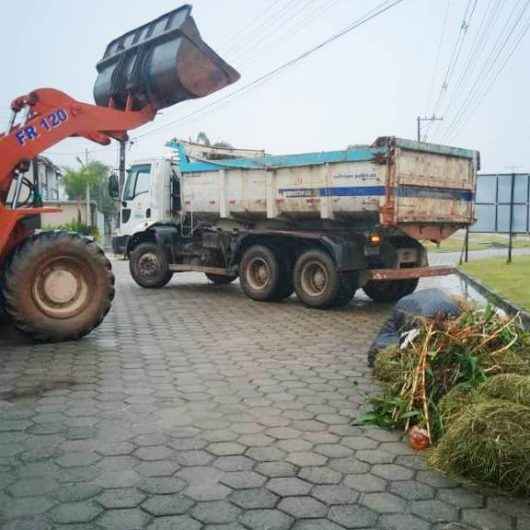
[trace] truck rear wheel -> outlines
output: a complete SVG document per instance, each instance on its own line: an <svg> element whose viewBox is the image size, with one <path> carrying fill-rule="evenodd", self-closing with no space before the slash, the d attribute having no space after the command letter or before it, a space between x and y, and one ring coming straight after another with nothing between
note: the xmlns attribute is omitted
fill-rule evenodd
<svg viewBox="0 0 530 530"><path fill-rule="evenodd" d="M332 306L335 307L343 307L347 305L353 298L358 287L358 281L357 274L353 272L341 273L341 287L339 292Z"/></svg>
<svg viewBox="0 0 530 530"><path fill-rule="evenodd" d="M155 243L148 242L139 244L130 254L129 265L131 275L137 284L145 288L160 288L165 286L171 279L173 274L169 269L169 265L167 257L161 247Z"/></svg>
<svg viewBox="0 0 530 530"><path fill-rule="evenodd" d="M58 231L40 233L22 243L15 251L6 270L3 285L3 294L7 311L20 331L36 340L53 342L65 340L78 339L89 333L100 324L110 309L114 294L114 278L111 265L98 245L91 240L72 233Z"/></svg>
<svg viewBox="0 0 530 530"><path fill-rule="evenodd" d="M419 278L412 278L414 279L396 280L392 280L370 281L365 284L363 288L366 295L376 302L383 303L387 303L394 302L414 292L419 282Z"/></svg>
<svg viewBox="0 0 530 530"><path fill-rule="evenodd" d="M209 280L216 285L226 285L232 283L238 277L236 276L226 276L215 274L205 273L205 274L208 279Z"/></svg>
<svg viewBox="0 0 530 530"><path fill-rule="evenodd" d="M241 286L246 295L257 301L271 301L286 297L288 291L288 287L282 277L282 269L281 262L270 248L260 245L253 245L244 254L240 264L240 280Z"/></svg>
<svg viewBox="0 0 530 530"><path fill-rule="evenodd" d="M326 252L316 249L305 251L298 259L294 268L294 288L299 299L306 305L310 307L323 309L337 305L344 305L350 301L355 291L352 284L350 288L347 283L343 281L336 268L334 261Z"/></svg>

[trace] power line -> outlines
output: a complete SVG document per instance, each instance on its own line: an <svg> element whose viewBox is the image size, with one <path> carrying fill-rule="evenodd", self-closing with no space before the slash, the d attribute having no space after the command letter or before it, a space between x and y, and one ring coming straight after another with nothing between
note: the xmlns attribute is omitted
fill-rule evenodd
<svg viewBox="0 0 530 530"><path fill-rule="evenodd" d="M483 43L487 35L491 22L496 20L494 18L501 4L496 0L490 0L489 4L482 19L471 47L467 62L461 70L460 75L454 87L450 92L449 99L442 113L444 116L448 116L452 107L460 94L460 90L466 78L472 75L477 63L475 59L481 56L484 49ZM439 131L441 124L437 124L435 128L435 134ZM496 7L490 12L490 10L493 5ZM429 127L427 135L429 134L431 129ZM490 15L488 19L488 12Z"/></svg>
<svg viewBox="0 0 530 530"><path fill-rule="evenodd" d="M263 35L262 27L266 34L273 34L285 19L293 14L303 3L311 0L295 0L287 3L269 16L270 20L266 19L251 32L250 37L246 43L240 40L227 50L222 52L223 56L229 57L232 61L236 58L247 54L250 50L254 49L259 42Z"/></svg>
<svg viewBox="0 0 530 530"><path fill-rule="evenodd" d="M447 25L448 17L450 9L450 0L446 0L447 2L445 13L443 21L441 34L439 39L434 67L427 99L427 108L432 98L433 94L436 77L436 73L438 69L441 52L442 47L445 36Z"/></svg>
<svg viewBox="0 0 530 530"><path fill-rule="evenodd" d="M444 79L440 88L439 94L434 106L433 114L437 113L439 109L439 106L449 86L450 79L458 61L461 53L463 44L472 18L477 4L477 0L472 0L468 0L461 24L457 39L454 46ZM471 2L473 1L473 7L471 8Z"/></svg>
<svg viewBox="0 0 530 530"><path fill-rule="evenodd" d="M516 9L520 2L517 2L513 7L490 52L483 63L479 73L476 78L467 95L456 112L445 133L444 137L454 136L456 130L460 127L465 116L476 102L477 97L483 98L485 93L482 89L488 82L491 78L501 74L495 74L495 66L497 65L513 34L521 22L525 12L530 4L530 0L527 0L521 11L516 14ZM515 17L515 21L511 20Z"/></svg>
<svg viewBox="0 0 530 530"><path fill-rule="evenodd" d="M266 32L255 42L254 46L247 50L243 49L244 53L231 59L241 67L255 60L255 51L265 48L270 51L269 43L274 42L275 45L280 41L285 39L285 36L289 34L298 33L310 19L314 13L320 9L320 5L313 5L319 0L309 0L296 12L289 17L284 19L272 32Z"/></svg>
<svg viewBox="0 0 530 530"><path fill-rule="evenodd" d="M524 28L523 27L518 37L516 37L515 42L511 49L505 57L501 65L490 80L487 86L475 100L469 106L464 113L462 113L453 130L447 133L452 139L462 129L470 118L478 109L486 97L489 93L514 54L522 41L528 33L530 26L530 19ZM467 120L464 119L466 112L468 116Z"/></svg>
<svg viewBox="0 0 530 530"><path fill-rule="evenodd" d="M223 51L227 51L237 40L240 37L255 30L254 25L256 22L260 22L259 27L264 24L264 16L266 21L273 11L275 6L283 0L276 0L270 5L266 6L266 9L262 11L252 19L250 23L230 37L223 43L218 48ZM289 3L289 0L286 1Z"/></svg>
<svg viewBox="0 0 530 530"><path fill-rule="evenodd" d="M286 62L231 93L196 110L180 118L171 121L137 136L135 140L154 133L189 119L194 116L252 89L271 79L286 69L293 66L328 45L380 15L403 2L405 0L395 0L389 3L389 0L386 0L373 9L368 12L368 14L358 19L348 26L305 52Z"/></svg>

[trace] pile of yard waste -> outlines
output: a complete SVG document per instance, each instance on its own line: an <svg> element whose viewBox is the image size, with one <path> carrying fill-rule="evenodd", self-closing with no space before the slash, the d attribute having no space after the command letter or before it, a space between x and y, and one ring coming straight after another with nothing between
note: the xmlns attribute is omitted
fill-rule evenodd
<svg viewBox="0 0 530 530"><path fill-rule="evenodd" d="M383 393L371 400L372 409L362 420L388 428L398 428L409 434L411 446L418 448L429 447L428 462L433 466L450 474L475 482L489 484L513 494L528 495L530 490L530 333L523 329L518 318L500 317L491 306L484 309L461 306L461 314L450 317L418 318L404 333L400 344L392 345L379 352L375 361L375 375L383 384Z"/></svg>

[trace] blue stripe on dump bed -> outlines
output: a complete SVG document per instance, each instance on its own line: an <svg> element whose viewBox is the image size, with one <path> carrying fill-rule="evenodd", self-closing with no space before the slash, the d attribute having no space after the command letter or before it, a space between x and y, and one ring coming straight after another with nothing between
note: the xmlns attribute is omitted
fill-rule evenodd
<svg viewBox="0 0 530 530"><path fill-rule="evenodd" d="M364 146L348 150L285 155L267 155L257 158L238 158L217 160L199 161L190 160L186 153L184 146L178 142L168 142L166 146L178 151L180 171L184 173L205 172L218 171L224 169L269 169L318 165L330 163L371 161L378 155L387 153L387 148L375 148Z"/></svg>
<svg viewBox="0 0 530 530"><path fill-rule="evenodd" d="M333 187L311 188L282 188L278 191L287 198L322 197L379 197L385 195L385 186L356 186L354 187ZM473 200L473 193L469 190L433 187L411 186L399 186L396 194L400 197L428 198L432 199L463 201L469 202Z"/></svg>
<svg viewBox="0 0 530 530"><path fill-rule="evenodd" d="M426 187L414 185L407 186L400 186L398 189L398 197L419 198L425 198L447 200L457 200L469 202L473 200L473 193L471 190L436 187Z"/></svg>

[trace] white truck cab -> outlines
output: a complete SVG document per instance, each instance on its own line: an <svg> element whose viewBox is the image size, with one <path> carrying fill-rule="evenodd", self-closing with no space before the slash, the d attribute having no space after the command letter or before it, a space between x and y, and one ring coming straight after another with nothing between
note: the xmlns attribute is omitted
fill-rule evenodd
<svg viewBox="0 0 530 530"><path fill-rule="evenodd" d="M169 158L140 159L130 165L121 195L120 220L120 225L112 239L113 252L117 254L125 254L129 238L136 233L144 231L154 224L171 220L174 205L172 205L173 187L177 182L175 162Z"/></svg>

